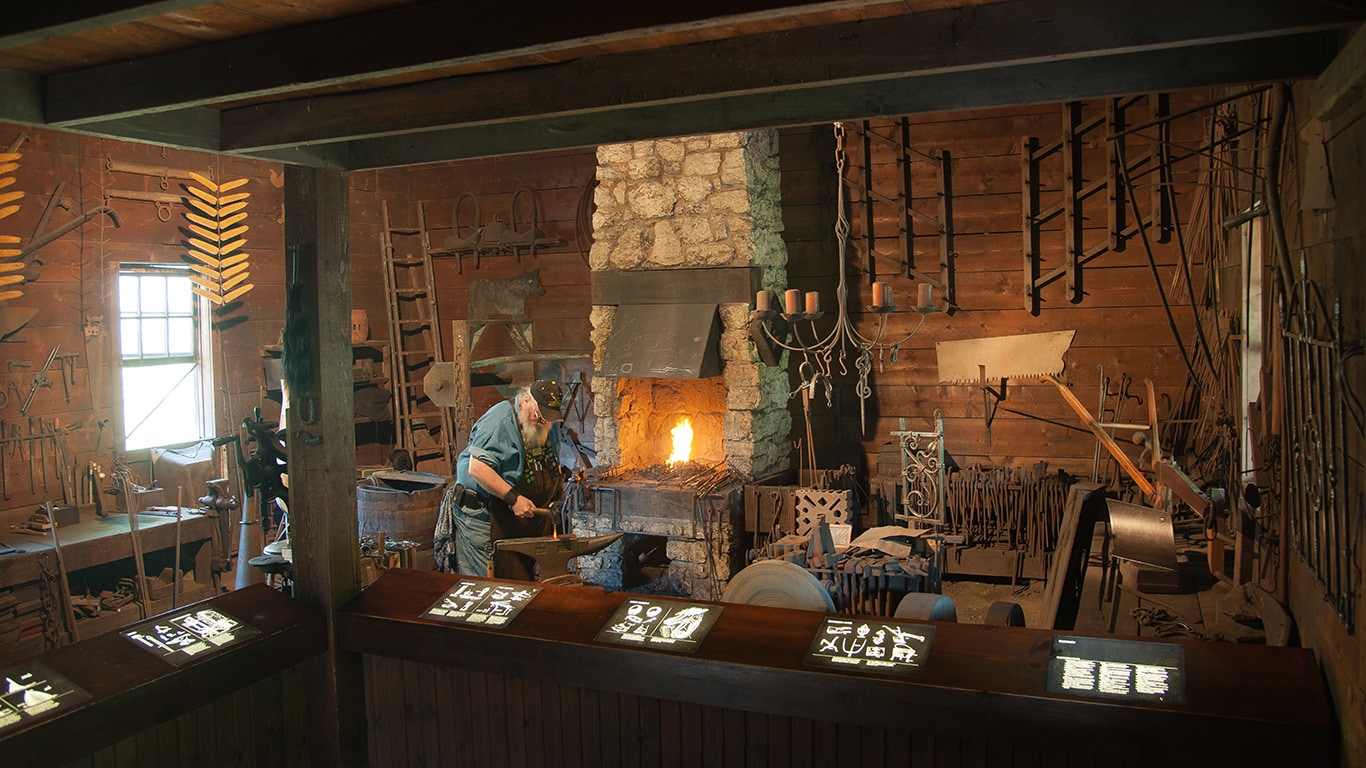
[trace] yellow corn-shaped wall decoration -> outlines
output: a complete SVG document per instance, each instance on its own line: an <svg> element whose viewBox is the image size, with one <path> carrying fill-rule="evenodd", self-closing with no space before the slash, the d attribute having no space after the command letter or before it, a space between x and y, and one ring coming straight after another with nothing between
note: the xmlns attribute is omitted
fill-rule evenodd
<svg viewBox="0 0 1366 768"><path fill-rule="evenodd" d="M248 192L231 193L249 182L247 178L218 184L192 171L189 176L204 189L187 184L188 191L186 216L190 235L188 239L192 288L195 293L220 306L231 303L255 287L248 281L248 255L240 249L247 243L244 237L249 228L245 223Z"/></svg>
<svg viewBox="0 0 1366 768"><path fill-rule="evenodd" d="M25 279L21 272L25 264L19 260L22 251L17 247L21 239L17 236L0 234L0 302L11 300L22 295L22 291L18 287ZM0 222L12 216L20 209L19 201L24 197L25 192L9 189L17 182L17 177L12 175L19 167L20 153L0 153Z"/></svg>

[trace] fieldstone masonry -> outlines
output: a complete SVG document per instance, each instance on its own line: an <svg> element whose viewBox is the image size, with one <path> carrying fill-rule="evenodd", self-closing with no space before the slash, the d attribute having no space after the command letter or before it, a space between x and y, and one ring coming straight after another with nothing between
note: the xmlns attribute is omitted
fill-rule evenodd
<svg viewBox="0 0 1366 768"><path fill-rule="evenodd" d="M760 266L762 287L781 293L786 286L787 255L782 233L779 162L776 131L757 131L664 139L599 147L590 267L594 270L688 269ZM734 471L759 479L789 468L791 418L787 408L789 391L785 366L766 367L759 362L748 335L750 302L718 305L722 329L719 354L726 388L723 438L727 460ZM575 522L575 532L586 536L621 529L668 537L671 583L680 594L712 599L742 564L742 511L733 503L710 501L706 526L649 510L631 509L619 517L590 510ZM618 388L615 379L598 375L594 385L595 441L599 465L612 465L619 460ZM595 557L576 560L584 577L610 588L620 588L620 551L615 547ZM591 309L595 369L599 371L617 307L599 305ZM689 303L707 301L707 297L687 297ZM694 529L708 527L710 535Z"/></svg>

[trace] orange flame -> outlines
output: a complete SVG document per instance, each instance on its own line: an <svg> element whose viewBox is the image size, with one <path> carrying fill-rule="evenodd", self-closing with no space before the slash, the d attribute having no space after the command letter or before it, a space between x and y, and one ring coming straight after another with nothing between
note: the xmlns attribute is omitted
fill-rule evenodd
<svg viewBox="0 0 1366 768"><path fill-rule="evenodd" d="M671 430L673 441L673 448L668 460L670 467L678 462L685 462L689 460L693 435L690 419L685 418L680 420L677 426Z"/></svg>

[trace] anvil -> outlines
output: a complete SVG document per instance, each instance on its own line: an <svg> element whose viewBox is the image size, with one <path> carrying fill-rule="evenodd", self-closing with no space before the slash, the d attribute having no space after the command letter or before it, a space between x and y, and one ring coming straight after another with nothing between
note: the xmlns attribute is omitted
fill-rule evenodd
<svg viewBox="0 0 1366 768"><path fill-rule="evenodd" d="M568 562L577 556L595 553L609 546L623 535L618 533L607 535L582 538L575 535L533 537L505 539L494 542L495 550L507 550L531 557L538 565L538 581L554 583L567 583L566 577L571 576L568 569Z"/></svg>

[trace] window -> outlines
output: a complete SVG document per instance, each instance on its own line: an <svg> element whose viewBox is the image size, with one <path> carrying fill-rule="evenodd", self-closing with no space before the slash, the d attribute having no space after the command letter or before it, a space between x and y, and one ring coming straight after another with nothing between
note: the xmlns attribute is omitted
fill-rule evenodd
<svg viewBox="0 0 1366 768"><path fill-rule="evenodd" d="M124 266L120 270L118 292L120 324L122 384L125 449L130 450L192 442L208 436L212 422L209 371L200 353L207 345L202 337L208 326L201 300L192 292L188 269L176 266Z"/></svg>

